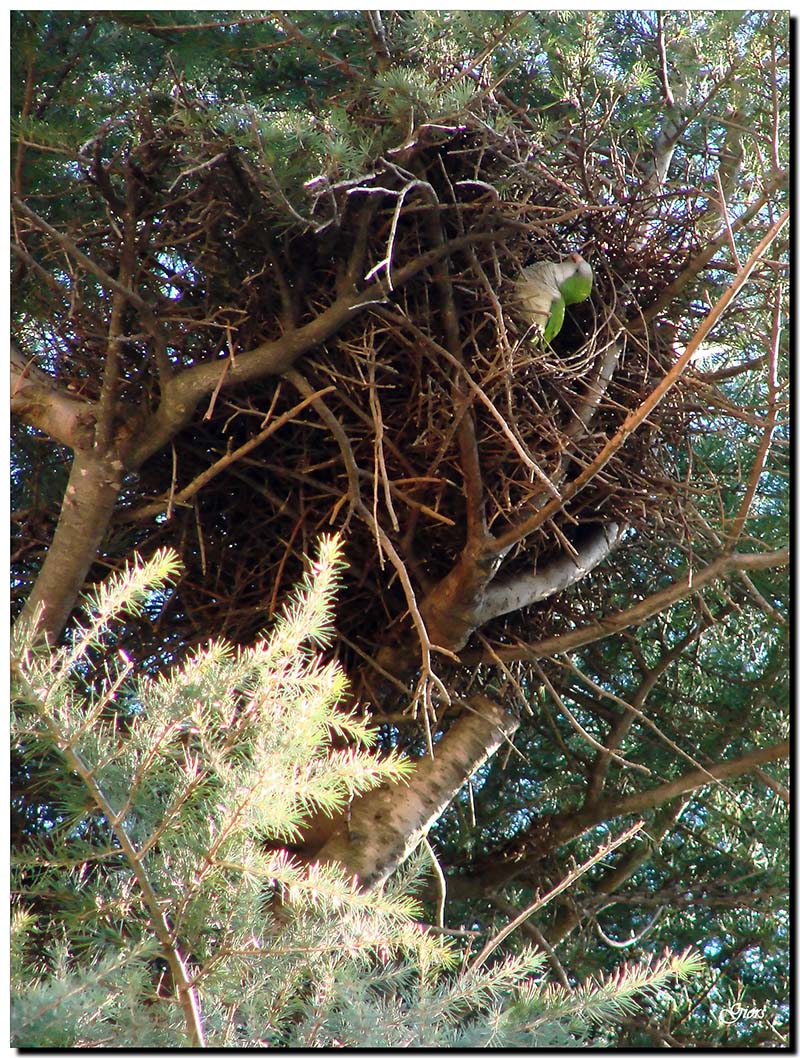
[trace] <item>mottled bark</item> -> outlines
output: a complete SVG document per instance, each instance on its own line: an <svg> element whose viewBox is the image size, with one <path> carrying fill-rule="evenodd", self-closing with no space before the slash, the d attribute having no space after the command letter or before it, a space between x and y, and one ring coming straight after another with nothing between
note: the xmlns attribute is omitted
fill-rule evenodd
<svg viewBox="0 0 800 1058"><path fill-rule="evenodd" d="M96 413L93 405L72 396L61 389L50 376L40 370L12 342L10 353L10 404L12 415L16 415L31 426L44 432L55 441L73 448L91 442Z"/></svg>
<svg viewBox="0 0 800 1058"><path fill-rule="evenodd" d="M484 592L484 597L474 613L478 624L482 624L496 617L531 605L557 592L564 590L581 579L606 558L619 541L622 530L614 523L595 529L576 550L576 555L566 554L535 573L519 575L505 582L494 584Z"/></svg>
<svg viewBox="0 0 800 1058"><path fill-rule="evenodd" d="M373 886L384 880L402 863L444 811L463 785L513 734L519 724L519 720L486 698L472 701L475 708L461 715L435 747L435 756L423 758L416 762L416 770L407 786L386 786L358 798L345 825L341 825L316 856L317 862L338 861L365 886Z"/></svg>
<svg viewBox="0 0 800 1058"><path fill-rule="evenodd" d="M76 449L58 523L42 567L22 614L23 620L36 620L36 628L51 641L56 639L63 629L82 589L89 569L96 558L115 506L122 479L123 466L119 460L99 457L90 450Z"/></svg>

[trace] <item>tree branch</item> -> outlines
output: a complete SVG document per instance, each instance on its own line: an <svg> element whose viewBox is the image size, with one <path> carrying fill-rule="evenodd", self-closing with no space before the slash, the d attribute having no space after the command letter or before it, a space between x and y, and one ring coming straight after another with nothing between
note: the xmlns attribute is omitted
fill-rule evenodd
<svg viewBox="0 0 800 1058"><path fill-rule="evenodd" d="M790 743L786 740L773 745L753 750L736 759L690 771L657 787L615 800L601 800L592 812L600 815L595 822L631 813L640 813L660 805L708 783L710 777L717 781L737 777L753 770L759 765L788 757Z"/></svg>
<svg viewBox="0 0 800 1058"><path fill-rule="evenodd" d="M47 234L87 271L94 275L107 289L123 295L141 311L151 315L153 310L138 294L111 276L99 265L80 250L73 241L53 227L46 221L15 196L12 196L12 203L17 212L29 219L34 225Z"/></svg>
<svg viewBox="0 0 800 1058"><path fill-rule="evenodd" d="M591 884L592 895L596 897L613 893L650 859L669 828L679 816L688 797L663 807L648 824L646 830L648 840L643 840L626 852L622 859ZM572 903L568 905L562 905L547 933L548 940L555 946L559 943L579 924L580 916L578 904Z"/></svg>
<svg viewBox="0 0 800 1058"><path fill-rule="evenodd" d="M187 369L164 381L160 407L146 420L138 434L138 438L124 454L129 469L135 469L167 443L189 422L199 402L220 383L220 373L226 370L221 389L227 389L246 382L284 373L304 354L329 338L367 307L385 299L386 289L384 282L375 282L362 291L341 295L326 309L306 325L287 332L278 339L262 343L254 348L230 358L203 363ZM420 255L393 273L393 287L399 288L417 274L456 250L475 241L485 241L502 237L503 230L464 236Z"/></svg>
<svg viewBox="0 0 800 1058"><path fill-rule="evenodd" d="M94 451L75 448L72 467L54 536L31 593L26 602L20 620L31 622L36 632L53 642L65 627L69 615L84 584L87 573L98 552L113 512L121 485L123 468L120 461L95 456Z"/></svg>
<svg viewBox="0 0 800 1058"><path fill-rule="evenodd" d="M453 292L452 280L446 267L446 259L441 259L434 268L433 273L441 304L447 350L458 367L452 380L452 395L454 410L458 423L457 431L466 510L466 547L474 551L481 548L487 537L485 506L485 491L478 448L474 410L464 378L468 374L464 365L458 318ZM433 245L441 248L446 245L438 211L439 202L432 187L426 183L427 194L437 209L426 214L426 225Z"/></svg>
<svg viewBox="0 0 800 1058"><path fill-rule="evenodd" d="M615 523L599 526L578 548L576 556L569 554L562 555L534 573L517 575L504 583L495 583L487 588L475 612L476 626L483 625L493 618L522 609L565 589L580 580L605 559L621 538L623 529Z"/></svg>
<svg viewBox="0 0 800 1058"><path fill-rule="evenodd" d="M98 417L95 441L96 450L104 453L110 451L114 440L114 425L118 412L118 397L120 374L120 365L125 337L125 319L128 303L139 296L132 291L132 285L136 256L137 184L129 164L126 168L126 197L123 221L124 232L119 260L119 281L124 290L130 290L132 296L117 290L113 296L98 407Z"/></svg>
<svg viewBox="0 0 800 1058"><path fill-rule="evenodd" d="M52 378L35 366L31 359L27 359L18 347L12 342L10 360L10 411L29 425L44 432L55 441L74 449L91 444L97 412L95 405L78 399L59 388Z"/></svg>
<svg viewBox="0 0 800 1058"><path fill-rule="evenodd" d="M778 361L781 333L781 297L776 295L773 308L772 331L766 382L767 386L767 411L764 421L763 433L748 476L748 481L738 509L727 533L727 548L732 551L736 544L743 530L758 489L771 447L773 435L778 425Z"/></svg>
<svg viewBox="0 0 800 1058"><path fill-rule="evenodd" d="M783 566L789 562L789 547L778 551L759 553L738 553L720 556L699 572L690 571L685 577L628 609L598 620L588 626L542 640L534 644L496 648L497 656L505 662L556 655L599 640L632 626L638 625L682 599L694 594L728 572L740 569L763 569ZM461 658L466 664L476 659L490 665L493 659L486 654L475 658Z"/></svg>
<svg viewBox="0 0 800 1058"><path fill-rule="evenodd" d="M436 746L436 757L428 756L417 761L413 776L407 786L386 786L359 798L353 804L347 830L334 835L315 858L318 862L339 861L367 887L375 886L388 877L407 857L446 808L464 784L509 738L518 726L519 720L488 699L481 696L473 700L480 710L470 710L459 717Z"/></svg>

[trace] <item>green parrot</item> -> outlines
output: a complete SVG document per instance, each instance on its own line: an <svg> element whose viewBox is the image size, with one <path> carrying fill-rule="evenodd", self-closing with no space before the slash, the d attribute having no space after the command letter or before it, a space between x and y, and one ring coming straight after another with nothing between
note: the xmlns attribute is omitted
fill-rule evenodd
<svg viewBox="0 0 800 1058"><path fill-rule="evenodd" d="M592 289L593 277L591 266L578 253L571 253L564 262L538 262L523 269L516 283L517 300L522 316L542 333L545 342L549 343L560 331L564 321L566 305L578 303L587 299Z"/></svg>

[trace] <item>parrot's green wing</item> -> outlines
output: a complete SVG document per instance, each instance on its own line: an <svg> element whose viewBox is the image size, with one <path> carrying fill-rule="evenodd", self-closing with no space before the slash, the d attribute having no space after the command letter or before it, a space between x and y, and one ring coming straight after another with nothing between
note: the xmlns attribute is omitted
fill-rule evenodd
<svg viewBox="0 0 800 1058"><path fill-rule="evenodd" d="M592 287L592 273L589 269L577 271L560 285L560 292L565 304L570 305L584 301L589 297Z"/></svg>
<svg viewBox="0 0 800 1058"><path fill-rule="evenodd" d="M548 343L560 332L565 318L565 301L563 297L557 297L551 304L550 315L544 330L544 341Z"/></svg>

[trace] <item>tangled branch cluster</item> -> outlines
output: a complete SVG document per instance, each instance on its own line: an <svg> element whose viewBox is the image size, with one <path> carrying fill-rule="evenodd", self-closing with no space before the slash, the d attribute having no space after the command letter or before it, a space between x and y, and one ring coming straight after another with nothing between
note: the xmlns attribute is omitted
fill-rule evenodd
<svg viewBox="0 0 800 1058"><path fill-rule="evenodd" d="M153 632L161 641L189 643L207 638L209 628L246 643L263 628L320 532L346 525L349 569L337 619L343 650L352 663L410 635L409 589L419 596L448 573L464 547L469 523L483 508L489 532L499 537L512 531L581 471L671 365L671 339L652 322L661 295L685 267L697 245L693 202L670 203L607 180L588 151L545 157L519 130L501 135L483 127L419 130L415 140L359 179L312 181L305 224L277 186L270 170L209 131L180 139L169 119L159 126L143 112L138 145L106 162L111 142L99 136L85 159L85 183L106 213L73 228L72 240L112 272L123 255L121 220L135 204L137 259L130 263L133 289L156 310L158 333L129 305L126 316L120 414L137 430L137 408L157 400L159 355L176 368L236 355L299 329L349 290L375 286L377 296L330 339L307 350L288 374L216 391L172 444L146 462L116 516L123 552L133 543L146 554L166 542L179 548L187 572ZM671 397L592 481L558 513L516 541L506 558L508 573L536 569L576 546L587 527L610 521L644 526L656 508L668 514L679 500L662 452L679 445L686 424L680 389ZM553 347L543 347L514 311L513 279L525 263L579 249L594 267L595 285L590 301L573 307ZM75 283L73 310L60 322L58 374L90 397L109 326L100 289ZM489 642L544 633L552 616L547 602L524 614L508 614L482 630ZM57 267L64 251L33 228L21 238L38 258Z"/></svg>

